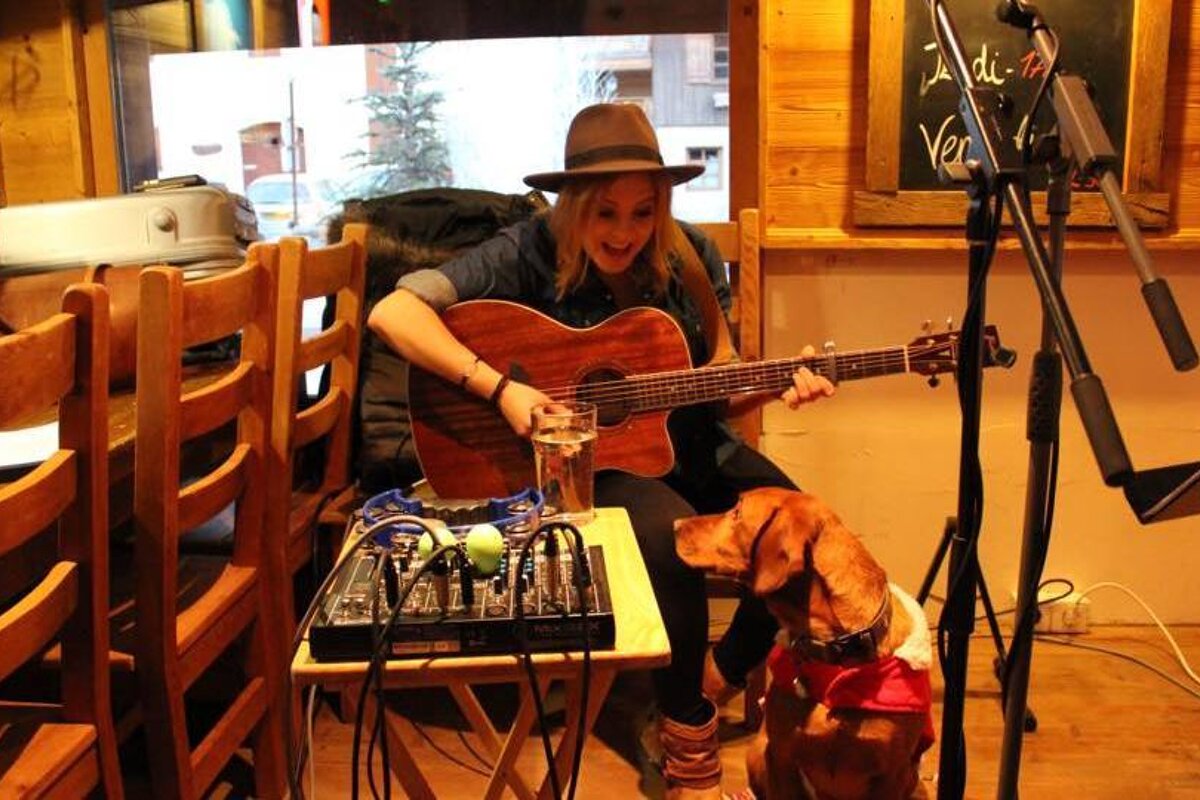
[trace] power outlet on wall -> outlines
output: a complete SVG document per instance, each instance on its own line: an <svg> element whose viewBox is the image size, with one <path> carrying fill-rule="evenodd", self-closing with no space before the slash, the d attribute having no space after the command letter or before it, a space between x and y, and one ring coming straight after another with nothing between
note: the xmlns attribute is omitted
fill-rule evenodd
<svg viewBox="0 0 1200 800"><path fill-rule="evenodd" d="M1039 591L1039 602L1040 614L1035 626L1035 632L1050 634L1072 634L1087 633L1090 622L1090 598L1082 597L1077 591L1059 599L1062 590L1057 586L1048 586Z"/></svg>
<svg viewBox="0 0 1200 800"><path fill-rule="evenodd" d="M1090 601L1087 597L1080 599L1079 593L1073 592L1068 596L1041 606L1041 613L1039 621L1035 626L1035 632L1057 634L1066 634L1087 633L1090 619Z"/></svg>

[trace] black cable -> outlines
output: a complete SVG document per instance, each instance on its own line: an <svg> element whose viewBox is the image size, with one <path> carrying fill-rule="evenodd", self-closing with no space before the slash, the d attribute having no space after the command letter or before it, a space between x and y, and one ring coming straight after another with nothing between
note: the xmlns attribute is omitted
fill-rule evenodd
<svg viewBox="0 0 1200 800"><path fill-rule="evenodd" d="M974 502L970 512L974 529L966 532L965 549L954 573L949 579L947 596L952 598L969 573L980 577L977 544L983 516L984 491L981 463L977 447L968 462L962 466L966 473L961 479ZM989 270L993 262L1001 229L1004 197L1002 188L994 193L990 228L986 233L986 239L974 280L968 291L968 301L963 321L962 331L982 330L983 297ZM959 356L957 388L961 414L965 417L968 411L967 404L974 399L967 396L967 385L981 385L973 376L965 375L966 361ZM945 675L948 658L948 606L944 606L938 622L937 637L939 665ZM954 792L961 797L966 782L966 747L958 747L956 751L958 784ZM977 352L971 360L976 370L980 368ZM941 0L931 0L931 8L936 9ZM960 729L959 740L965 742L965 730ZM986 198L978 202L987 202ZM937 31L935 16L934 25Z"/></svg>
<svg viewBox="0 0 1200 800"><path fill-rule="evenodd" d="M379 617L379 607L380 585L387 552L380 552L368 579L371 588L370 601L372 622L370 628L373 651L378 646L381 634L381 623ZM355 766L351 779L351 796L357 798L359 789L357 767L360 751L361 729L364 721L363 710L365 697L361 697L356 713L355 733L352 742L352 762ZM369 739L367 753L368 784L373 798L379 797L372 768L373 755L379 734L379 721L382 717L381 709L377 714ZM365 682L364 687L369 686L369 682ZM386 742L384 749L386 754Z"/></svg>
<svg viewBox="0 0 1200 800"><path fill-rule="evenodd" d="M387 743L387 732L383 710L386 700L383 687L382 669L377 674L374 687L377 711L374 728L369 744L367 757L368 777L371 782L372 793L375 797L374 776L372 765L374 748L377 742L381 745L382 758L381 763L385 800L390 800L391 794L390 765L390 755ZM388 560L391 556L390 549L385 549L379 556L377 564L370 578L372 590L371 597L371 631L373 648L378 648L386 632L382 627L382 621L380 615L380 596L384 595L383 582Z"/></svg>
<svg viewBox="0 0 1200 800"><path fill-rule="evenodd" d="M435 740L421 724L409 718L409 722L426 743L440 756L463 769L485 777L489 778L494 765L486 761L470 744L461 730L456 731L460 741L468 752L485 767L487 771L464 761L447 750Z"/></svg>
<svg viewBox="0 0 1200 800"><path fill-rule="evenodd" d="M470 753L470 755L485 769L481 770L464 763L457 759L447 752L438 749L446 758L459 764L464 768L489 777L491 773L495 768L495 764L485 758L476 750L475 746L471 743L462 730L456 732L462 746ZM424 734L427 740L429 740L428 734ZM430 741L431 746L438 747ZM414 722L414 727L418 727Z"/></svg>
<svg viewBox="0 0 1200 800"><path fill-rule="evenodd" d="M385 634L372 653L359 695L356 713L353 752L357 754L361 737L366 697L376 676L381 673L383 664L386 660L387 648L390 636L386 635L395 623L409 595L425 572L449 551L458 552L458 542L438 547L418 569L409 582L402 590L391 612L384 628ZM357 799L357 785L358 763L356 754L352 760L352 797ZM405 517L405 524L417 524L434 537L433 529L425 522L419 518ZM382 716L385 712L381 705L376 712Z"/></svg>
<svg viewBox="0 0 1200 800"><path fill-rule="evenodd" d="M563 800L552 748L550 742L543 700L537 681L537 677L528 643L528 629L524 613L522 577L523 566L539 536L545 536L549 530L553 536L552 526L548 524L539 528L528 537L519 552L515 575L516 596L514 604L516 615L518 638L522 653L522 660L533 697L538 716L540 733L549 774L554 800Z"/></svg>
<svg viewBox="0 0 1200 800"><path fill-rule="evenodd" d="M397 619L409 595L425 572L449 551L458 552L460 544L456 543L441 546L434 550L403 589L390 613L386 624L383 629L385 633L374 646L359 695L355 721L352 749L352 797L357 798L358 784L358 755L360 748L366 697L378 675L382 681L381 671L390 638L387 634ZM395 527L401 524L407 524L419 527L437 540L435 531L425 520L407 515L396 515L395 517L380 521L367 530L372 531L382 527ZM376 712L382 716L384 710L381 704Z"/></svg>
<svg viewBox="0 0 1200 800"><path fill-rule="evenodd" d="M342 554L316 591L295 631L288 661L289 665L293 661L306 634L311 621L319 610L326 595L334 582L349 563L357 551L377 529L391 523L390 519L371 526L366 526L343 550ZM285 695L284 721L287 757L294 767L289 770L290 789L293 796L299 800L303 800L302 773L308 754L305 746L300 745L293 759L291 720L291 711L292 677L290 667L287 671L287 685Z"/></svg>
<svg viewBox="0 0 1200 800"><path fill-rule="evenodd" d="M587 580L586 547L581 534L573 525L565 524L564 534L571 533L566 537L572 549L574 561L572 577L580 607L580 614L583 631L583 648L582 683L580 704L582 717L572 762L568 800L574 800L577 787L584 745L587 733L587 719L590 697L591 647L588 619L587 587L591 581Z"/></svg>

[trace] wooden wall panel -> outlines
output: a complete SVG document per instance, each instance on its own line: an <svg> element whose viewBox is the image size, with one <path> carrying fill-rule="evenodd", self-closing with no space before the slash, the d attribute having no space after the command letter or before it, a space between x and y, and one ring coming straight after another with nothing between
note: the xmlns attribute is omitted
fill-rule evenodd
<svg viewBox="0 0 1200 800"><path fill-rule="evenodd" d="M854 191L865 189L869 36L871 0L824 0L818 4L792 0L763 0L764 120L762 138L764 238L769 248L805 247L816 229L829 228L824 238L845 242L851 248L860 237L866 246L877 249L892 232L855 228L850 217ZM1169 17L1171 46L1166 68L1165 116L1160 189L1172 196L1168 230L1145 234L1148 242L1173 249L1196 247L1200 234L1200 62L1191 53L1200 41L1200 8L1197 0L1175 0ZM1073 235L1092 244L1115 241L1108 234L1087 232ZM1139 108L1154 110L1154 98L1136 98ZM1137 158L1153 169L1154 153L1142 153ZM910 237L896 235L908 247ZM1139 58L1153 58L1155 54L1141 53ZM944 237L945 229L932 235Z"/></svg>
<svg viewBox="0 0 1200 800"><path fill-rule="evenodd" d="M78 3L59 2L29 3L0 0L0 59L4 72L3 89L0 93L0 150L3 197L8 205L84 197L115 191L116 160L107 69L107 56L101 0Z"/></svg>
<svg viewBox="0 0 1200 800"><path fill-rule="evenodd" d="M39 187L58 187L59 196L78 195L83 188L76 183L73 147L76 138L71 131L76 125L68 89L73 88L74 76L65 74L70 59L64 49L57 3L6 3L0 15L0 62L4 69L4 91L0 93L0 150L5 160L6 202L13 204L43 199Z"/></svg>
<svg viewBox="0 0 1200 800"><path fill-rule="evenodd" d="M769 0L764 38L769 68L767 75L764 145L764 210L768 227L805 228L846 227L851 193L863 168L861 152L850 156L850 151L865 151L865 125L856 118L855 107L865 108L866 82L856 74L857 51L866 47L867 39L856 30L855 15L869 13L869 3L850 0L824 0L820 3L802 3L791 0Z"/></svg>

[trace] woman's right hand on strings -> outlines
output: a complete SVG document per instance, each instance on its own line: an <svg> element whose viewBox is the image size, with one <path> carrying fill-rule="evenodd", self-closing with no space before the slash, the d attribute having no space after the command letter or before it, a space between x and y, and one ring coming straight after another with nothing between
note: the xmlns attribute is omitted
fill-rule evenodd
<svg viewBox="0 0 1200 800"><path fill-rule="evenodd" d="M535 406L553 401L549 397L530 385L511 380L504 388L498 401L499 410L515 433L524 438L528 438L531 432L532 411Z"/></svg>

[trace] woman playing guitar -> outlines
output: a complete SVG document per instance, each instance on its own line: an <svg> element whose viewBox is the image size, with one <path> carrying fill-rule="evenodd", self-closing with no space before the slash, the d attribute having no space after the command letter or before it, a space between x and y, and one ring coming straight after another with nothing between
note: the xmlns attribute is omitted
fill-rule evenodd
<svg viewBox="0 0 1200 800"><path fill-rule="evenodd" d="M527 176L527 185L559 194L549 212L502 231L497 237L435 269L408 273L370 315L368 326L410 363L494 405L517 435L528 436L532 407L553 399L503 365L489 364L458 339L438 316L456 302L486 298L522 303L574 329L594 326L625 309L647 306L665 311L681 326L694 366L704 365L712 356L701 307L680 276L688 246L696 252L722 310L728 312L730 297L724 266L713 244L694 228L671 218L671 188L704 172L701 165L664 166L653 128L638 106L601 103L584 109L573 119L566 141L564 170ZM717 717L713 702L722 703L769 651L778 626L758 599L743 599L727 632L706 660L708 618L704 576L677 558L672 524L679 518L728 510L745 489L763 486L796 487L778 467L737 439L721 417L771 399L762 392L720 402L687 406L672 413L667 424L676 459L670 471L657 479L609 469L596 475L595 505L625 507L630 515L672 646L672 663L654 675L669 796L720 797L721 766L717 750ZM791 408L834 392L831 382L801 367L781 397Z"/></svg>

